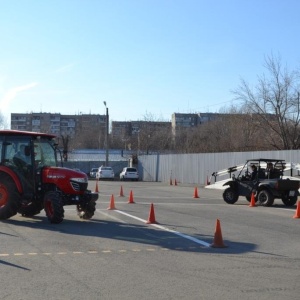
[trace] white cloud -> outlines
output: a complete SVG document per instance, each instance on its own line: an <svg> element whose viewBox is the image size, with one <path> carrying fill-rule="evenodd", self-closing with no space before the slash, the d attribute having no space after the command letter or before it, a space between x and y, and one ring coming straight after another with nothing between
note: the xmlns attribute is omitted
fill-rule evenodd
<svg viewBox="0 0 300 300"><path fill-rule="evenodd" d="M20 92L30 89L34 87L39 84L36 82L32 82L32 83L16 87L9 90L5 93L3 97L0 101L0 109L2 112L8 109L10 104L16 97Z"/></svg>

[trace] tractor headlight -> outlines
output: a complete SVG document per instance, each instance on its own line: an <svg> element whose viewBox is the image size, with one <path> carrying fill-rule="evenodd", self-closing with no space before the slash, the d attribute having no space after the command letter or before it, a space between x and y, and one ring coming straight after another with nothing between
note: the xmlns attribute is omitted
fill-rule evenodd
<svg viewBox="0 0 300 300"><path fill-rule="evenodd" d="M73 182L82 183L87 183L88 181L88 179L86 178L71 178L69 179Z"/></svg>

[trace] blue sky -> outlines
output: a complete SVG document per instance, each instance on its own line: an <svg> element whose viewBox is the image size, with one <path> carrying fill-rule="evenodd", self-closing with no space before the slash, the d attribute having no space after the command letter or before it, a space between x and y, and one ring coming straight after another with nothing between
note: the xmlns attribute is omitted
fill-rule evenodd
<svg viewBox="0 0 300 300"><path fill-rule="evenodd" d="M300 1L294 0L214 0L64 0L0 0L0 111L10 123L10 113L45 112L68 114L105 114L105 107L103 101L107 102L111 121L123 121L151 119L169 121L173 112L189 113L194 112L218 112L221 108L238 105L231 91L237 88L242 78L254 85L257 81L257 76L265 72L263 65L265 56L280 55L283 63L291 69L298 68L300 56L299 45L299 22Z"/></svg>

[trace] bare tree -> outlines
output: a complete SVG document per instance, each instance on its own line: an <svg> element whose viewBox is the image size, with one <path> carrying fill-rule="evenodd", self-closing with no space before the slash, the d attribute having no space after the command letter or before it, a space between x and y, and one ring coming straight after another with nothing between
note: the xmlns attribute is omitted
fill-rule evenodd
<svg viewBox="0 0 300 300"><path fill-rule="evenodd" d="M64 161L68 161L68 154L70 146L70 142L72 138L71 137L69 134L62 134L60 135L61 139L63 148L63 157Z"/></svg>
<svg viewBox="0 0 300 300"><path fill-rule="evenodd" d="M148 154L154 151L168 150L172 147L172 143L173 139L172 136L171 123L161 120L157 118L152 114L148 112L144 116L144 120L140 122L139 134L136 134L136 139L132 139L132 143L136 145L138 149Z"/></svg>
<svg viewBox="0 0 300 300"><path fill-rule="evenodd" d="M260 129L271 130L262 137L267 140L273 149L299 149L300 145L300 129L299 125L300 119L300 99L299 95L300 89L300 79L298 70L290 71L282 66L281 59L273 56L265 57L265 62L264 66L268 72L268 76L264 75L258 78L258 82L253 90L246 81L242 79L239 87L233 92L236 96L236 99L241 100L247 109L253 113L258 122Z"/></svg>
<svg viewBox="0 0 300 300"><path fill-rule="evenodd" d="M4 129L6 126L6 122L4 117L2 113L0 111L0 129Z"/></svg>
<svg viewBox="0 0 300 300"><path fill-rule="evenodd" d="M169 129L168 127L162 128L158 128L151 133L148 137L147 146L147 151L156 150L166 151L167 150L171 150L173 146L173 138L172 134L171 125Z"/></svg>

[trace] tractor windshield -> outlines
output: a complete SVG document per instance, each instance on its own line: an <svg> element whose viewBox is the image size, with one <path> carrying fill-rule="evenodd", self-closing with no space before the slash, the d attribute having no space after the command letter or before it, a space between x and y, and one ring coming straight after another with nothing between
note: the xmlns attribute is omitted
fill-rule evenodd
<svg viewBox="0 0 300 300"><path fill-rule="evenodd" d="M34 156L35 162L38 167L49 166L57 166L56 152L52 142L47 139L44 139L40 138L35 140L34 141Z"/></svg>

